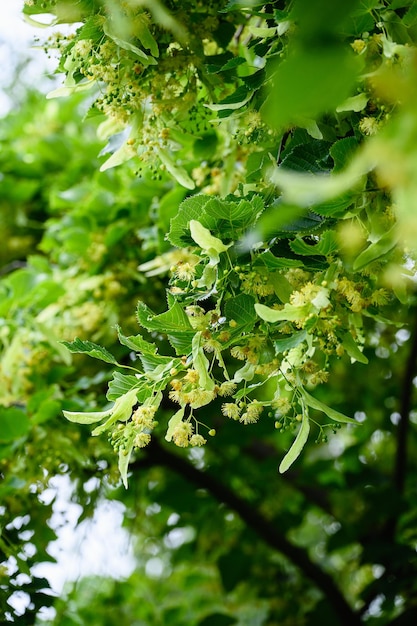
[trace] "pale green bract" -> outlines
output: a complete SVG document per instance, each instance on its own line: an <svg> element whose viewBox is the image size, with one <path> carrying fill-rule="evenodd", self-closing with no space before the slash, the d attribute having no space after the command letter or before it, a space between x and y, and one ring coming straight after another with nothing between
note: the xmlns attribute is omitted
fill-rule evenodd
<svg viewBox="0 0 417 626"><path fill-rule="evenodd" d="M92 424L101 421L106 417L110 417L104 424L96 428L92 433L94 435L98 435L105 431L117 421L127 421L131 415L133 406L137 403L137 389L132 389L121 396L115 401L114 406L106 411L98 412L79 412L63 411L64 415L69 421L82 424Z"/></svg>
<svg viewBox="0 0 417 626"><path fill-rule="evenodd" d="M308 406L324 413L331 419L336 422L349 424L360 425L357 421L353 419L348 417L323 403L312 396L304 389L300 390L303 399Z"/></svg>
<svg viewBox="0 0 417 626"><path fill-rule="evenodd" d="M279 468L279 472L282 473L286 472L289 468L295 461L298 457L307 441L310 429L310 425L307 413L306 411L303 411L303 415L302 419L301 426L293 443L291 447L281 462Z"/></svg>
<svg viewBox="0 0 417 626"><path fill-rule="evenodd" d="M220 239L212 235L209 230L196 220L191 220L189 224L191 236L193 239L203 250L209 254L213 252L219 254L226 251L232 244L225 245Z"/></svg>
<svg viewBox="0 0 417 626"><path fill-rule="evenodd" d="M169 442L173 439L172 438L174 431L176 427L182 420L184 415L185 409L185 407L183 407L177 411L170 419L168 423L168 428L165 436L165 440Z"/></svg>

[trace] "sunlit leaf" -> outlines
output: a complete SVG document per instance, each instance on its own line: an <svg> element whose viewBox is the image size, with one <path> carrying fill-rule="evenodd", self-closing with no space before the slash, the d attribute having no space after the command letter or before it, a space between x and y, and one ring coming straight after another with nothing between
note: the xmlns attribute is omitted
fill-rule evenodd
<svg viewBox="0 0 417 626"><path fill-rule="evenodd" d="M62 341L61 343L66 347L73 353L82 353L87 354L92 357L100 360L114 365L118 365L116 360L110 352L103 347L99 345L89 341L77 338L71 342Z"/></svg>

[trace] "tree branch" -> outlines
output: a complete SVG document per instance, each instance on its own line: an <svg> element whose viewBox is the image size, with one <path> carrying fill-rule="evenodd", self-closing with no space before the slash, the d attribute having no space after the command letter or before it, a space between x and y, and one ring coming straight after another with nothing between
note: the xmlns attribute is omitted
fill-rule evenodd
<svg viewBox="0 0 417 626"><path fill-rule="evenodd" d="M223 503L239 515L242 520L268 545L282 554L302 571L322 592L338 617L341 626L361 626L362 622L359 616L354 612L341 592L335 584L332 578L310 559L305 550L293 544L284 536L278 532L276 527L266 518L262 515L248 502L240 497L226 485L207 472L199 470L181 457L169 451L153 440L146 450L153 463L159 465L167 467L198 487L206 489L216 500ZM135 462L130 467L135 470Z"/></svg>
<svg viewBox="0 0 417 626"><path fill-rule="evenodd" d="M413 380L416 372L417 352L417 311L414 309L414 324L410 339L410 349L404 374L400 404L400 420L398 425L396 454L394 474L394 485L401 496L404 492L406 474L407 470L407 441L410 419L410 413L413 390Z"/></svg>
<svg viewBox="0 0 417 626"><path fill-rule="evenodd" d="M336 518L332 509L330 499L326 491L314 485L307 485L300 481L300 472L292 468L286 472L284 476L278 473L277 477L295 490L303 495L309 502L318 507L328 514ZM269 442L267 443L261 440L254 439L251 443L246 446L244 450L250 457L260 462L267 458L277 459L278 451L276 447Z"/></svg>
<svg viewBox="0 0 417 626"><path fill-rule="evenodd" d="M413 382L416 370L417 354L417 309L414 309L414 321L409 342L409 351L402 382L401 393L399 400L399 408L400 418L397 430L397 441L392 480L393 486L400 497L404 494L408 458L407 447L407 442L410 420L410 415L411 403L414 389ZM398 515L396 509L387 519L379 539L387 544L395 545L395 534L398 521ZM370 596L362 607L359 612L361 616L365 615L377 594ZM388 567L389 563L383 563Z"/></svg>

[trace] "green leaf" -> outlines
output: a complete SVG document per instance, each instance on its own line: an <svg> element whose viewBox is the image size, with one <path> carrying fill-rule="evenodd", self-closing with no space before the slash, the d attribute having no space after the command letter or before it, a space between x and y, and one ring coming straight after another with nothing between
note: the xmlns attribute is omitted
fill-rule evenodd
<svg viewBox="0 0 417 626"><path fill-rule="evenodd" d="M414 26L417 22L417 2L413 2L410 7L406 14L404 16L402 20L403 24L408 28Z"/></svg>
<svg viewBox="0 0 417 626"><path fill-rule="evenodd" d="M368 102L368 98L365 93L361 93L357 95L348 98L336 108L336 111L339 112L352 111L357 112L361 111L366 108Z"/></svg>
<svg viewBox="0 0 417 626"><path fill-rule="evenodd" d="M331 419L337 422L358 425L357 421L348 417L326 405L312 396L306 391L304 389L300 389L301 393L304 400L308 406L324 413Z"/></svg>
<svg viewBox="0 0 417 626"><path fill-rule="evenodd" d="M292 464L293 464L300 454L307 441L310 429L310 425L307 413L306 411L303 411L303 416L300 428L297 434L296 438L293 443L289 450L282 460L279 467L279 472L282 473L286 472Z"/></svg>
<svg viewBox="0 0 417 626"><path fill-rule="evenodd" d="M189 222L194 219L200 219L205 205L210 201L211 197L203 194L199 194L185 199L180 205L176 216L170 220L170 229L168 235L168 240L176 247L183 247L192 245L192 241L189 228Z"/></svg>
<svg viewBox="0 0 417 626"><path fill-rule="evenodd" d="M195 333L189 321L188 317L182 308L177 302L167 311L159 315L155 315L144 303L139 302L137 312L139 324L150 331L155 331L167 335L169 340L176 350L178 354L188 354L191 350L191 345L192 339Z"/></svg>
<svg viewBox="0 0 417 626"><path fill-rule="evenodd" d="M277 257L270 251L268 250L258 255L257 255L253 264L256 267L264 266L270 270L286 269L294 267L300 267L304 264L302 262L296 259L290 259L283 257Z"/></svg>
<svg viewBox="0 0 417 626"><path fill-rule="evenodd" d="M118 365L118 363L111 353L101 346L92 342L83 340L77 338L71 342L61 341L62 345L66 346L72 353L82 353L87 354L92 357L100 360L114 365Z"/></svg>
<svg viewBox="0 0 417 626"><path fill-rule="evenodd" d="M372 262L383 256L392 250L397 244L398 240L398 236L396 232L396 226L394 226L376 241L372 243L363 251L357 257L353 264L353 270L358 271L362 269Z"/></svg>
<svg viewBox="0 0 417 626"><path fill-rule="evenodd" d="M150 65L157 65L157 61L153 57L146 54L140 49L136 46L130 42L120 37L113 33L109 24L106 20L103 25L103 30L106 35L110 38L121 48L131 52L140 59L141 63L146 67Z"/></svg>
<svg viewBox="0 0 417 626"><path fill-rule="evenodd" d="M351 207L354 201L354 198L350 192L348 192L336 198L323 203L317 204L312 207L314 212L326 217L338 217L344 214L347 208Z"/></svg>
<svg viewBox="0 0 417 626"><path fill-rule="evenodd" d="M290 169L295 171L316 173L329 170L328 163L326 163L329 153L330 144L328 142L318 140L316 141L311 141L307 143L303 143L296 146L283 158L279 167L285 169Z"/></svg>
<svg viewBox="0 0 417 626"><path fill-rule="evenodd" d="M330 150L330 154L334 162L334 172L343 169L349 162L353 157L359 145L355 137L347 137L335 142L332 146Z"/></svg>
<svg viewBox="0 0 417 626"><path fill-rule="evenodd" d="M207 104L203 105L211 110L216 111L225 111L223 110L232 111L241 108L252 98L253 92L248 90L246 86L241 86L232 94L228 96L218 103Z"/></svg>
<svg viewBox="0 0 417 626"><path fill-rule="evenodd" d="M172 436L174 431L176 427L182 420L184 415L185 407L183 407L177 411L170 419L168 423L168 426L167 431L165 437L166 441L170 442L172 440Z"/></svg>
<svg viewBox="0 0 417 626"><path fill-rule="evenodd" d="M117 325L116 327L120 343L125 346L138 353L151 354L156 354L157 349L155 345L148 342L140 335L127 337L123 335L121 331L120 326Z"/></svg>
<svg viewBox="0 0 417 626"><path fill-rule="evenodd" d="M326 231L320 235L320 239L317 243L310 245L303 239L299 237L290 242L291 249L297 254L308 256L314 255L323 256L332 256L338 249L338 244L336 234L332 231Z"/></svg>
<svg viewBox="0 0 417 626"><path fill-rule="evenodd" d="M113 372L113 379L110 381L107 394L106 396L109 401L115 401L119 397L125 394L132 389L139 386L139 381L137 377L133 375L127 375L116 371L117 372ZM138 393L138 400L143 403L143 400L140 396Z"/></svg>
<svg viewBox="0 0 417 626"><path fill-rule="evenodd" d="M246 229L257 221L264 209L264 204L261 196L253 196L250 201L243 199L230 199L212 198L205 204L202 215L198 218L201 223L212 231L216 232L224 238L229 238L236 239L238 236L238 232Z"/></svg>
<svg viewBox="0 0 417 626"><path fill-rule="evenodd" d="M299 48L278 64L273 77L273 86L263 107L263 113L268 123L278 128L288 127L303 118L314 119L324 113L333 111L351 95L360 69L360 61L345 47L340 45Z"/></svg>
<svg viewBox="0 0 417 626"><path fill-rule="evenodd" d="M29 419L25 412L15 407L0 407L0 443L11 442L19 438L24 436L29 432L31 424Z"/></svg>
<svg viewBox="0 0 417 626"><path fill-rule="evenodd" d="M178 302L175 302L173 306L167 311L158 315L154 314L143 302L139 302L137 310L138 320L141 326L150 331L157 331L166 334L170 334L174 332L190 331L193 332L193 330L187 315Z"/></svg>
<svg viewBox="0 0 417 626"><path fill-rule="evenodd" d="M238 66L243 64L246 63L246 59L242 57L234 57L230 59L220 68L219 72L220 71L225 71L233 69Z"/></svg>
<svg viewBox="0 0 417 626"><path fill-rule="evenodd" d="M348 331L343 338L342 345L351 358L359 362L364 364L368 364L368 360L366 356L362 352L355 341L350 333Z"/></svg>
<svg viewBox="0 0 417 626"><path fill-rule="evenodd" d="M273 341L273 344L277 353L281 353L285 352L294 348L304 341L307 336L307 332L304 330L293 333L293 335L280 339Z"/></svg>
<svg viewBox="0 0 417 626"><path fill-rule="evenodd" d="M256 321L256 314L254 306L255 304L255 299L251 296L243 293L227 300L224 309L225 315L228 321L234 320L237 324L239 332L250 332L252 329Z"/></svg>
<svg viewBox="0 0 417 626"><path fill-rule="evenodd" d="M85 20L85 22L83 26L77 30L77 40L92 40L94 43L99 44L103 38L103 32L101 20L99 16L95 15Z"/></svg>

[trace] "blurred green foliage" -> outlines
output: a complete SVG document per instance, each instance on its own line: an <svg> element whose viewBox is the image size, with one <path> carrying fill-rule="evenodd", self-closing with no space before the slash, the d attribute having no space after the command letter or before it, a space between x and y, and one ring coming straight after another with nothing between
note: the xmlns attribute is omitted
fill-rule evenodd
<svg viewBox="0 0 417 626"><path fill-rule="evenodd" d="M42 12L55 16L56 24L75 23L74 36L58 35L44 44L58 49L65 84L47 99L31 91L19 108L0 121L0 212L4 236L0 256L0 607L2 623L69 625L188 624L194 626L414 625L417 613L415 379L417 340L414 279L416 219L414 208L416 168L415 48L417 13L413 0L342 2L195 2L124 2L33 0L25 3L24 14L34 22ZM92 517L103 500L121 502L137 568L126 580L98 576L81 579L56 598L35 566L53 561L47 550L59 533L48 491L58 476L69 476L81 521ZM109 437L91 437L89 424L104 419L95 434L108 430ZM51 617L42 612L53 605Z"/></svg>

